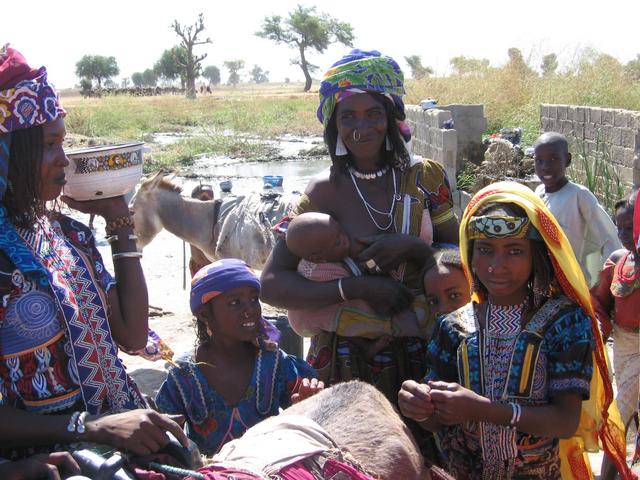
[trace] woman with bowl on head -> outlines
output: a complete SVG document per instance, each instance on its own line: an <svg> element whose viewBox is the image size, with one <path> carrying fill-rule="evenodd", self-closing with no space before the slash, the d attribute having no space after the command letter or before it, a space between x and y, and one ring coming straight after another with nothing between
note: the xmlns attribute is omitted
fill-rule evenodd
<svg viewBox="0 0 640 480"><path fill-rule="evenodd" d="M421 287L420 272L431 253L431 241L457 243L457 222L452 210L452 199L444 170L433 161L415 159L408 150L410 131L405 123L403 74L394 60L375 51L353 50L330 68L320 86L320 105L316 114L324 126L324 136L333 164L311 180L292 215L313 211L330 214L344 229L350 239L350 255L368 274L327 282L312 282L296 272L299 259L289 251L284 241L277 243L262 273L262 298L270 304L290 309L306 309L326 306L354 299L364 299L378 312L388 315L406 309L414 309L418 322L425 309L417 301ZM384 342L375 341L378 353L371 352L371 343L339 332L350 322L355 329L370 319L351 310L336 317L336 332L324 332L313 337L308 359L325 383L331 384L357 377L376 386L394 403L397 398L397 389L406 378L420 378L420 369L424 367L424 343L416 337L390 337Z"/></svg>
<svg viewBox="0 0 640 480"><path fill-rule="evenodd" d="M143 455L155 451L168 442L165 432L170 431L186 445L186 438L180 427L169 417L147 409L146 404L118 357L118 344L130 350L139 350L147 344L148 306L146 285L136 249L131 218L123 196L82 202L62 197L69 206L85 213L93 213L105 217L114 260L115 279L106 271L90 230L75 220L47 208L47 204L56 200L66 182L64 170L69 163L62 146L65 135L64 111L54 90L47 81L46 68L31 69L21 54L7 45L0 52L0 234L0 404L0 457L13 459L23 457L37 450L56 450L72 442L101 443Z"/></svg>

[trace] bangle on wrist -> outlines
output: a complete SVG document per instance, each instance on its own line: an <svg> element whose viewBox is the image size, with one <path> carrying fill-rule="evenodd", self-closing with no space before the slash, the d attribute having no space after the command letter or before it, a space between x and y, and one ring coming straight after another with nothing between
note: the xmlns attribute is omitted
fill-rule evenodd
<svg viewBox="0 0 640 480"><path fill-rule="evenodd" d="M79 417L81 413L80 411L75 411L71 416L67 425L67 431L71 433L72 433L76 431L76 424Z"/></svg>
<svg viewBox="0 0 640 480"><path fill-rule="evenodd" d="M68 423L67 428L68 433L76 433L81 435L86 432L85 420L88 415L88 411L79 412L81 411L75 411L71 416Z"/></svg>
<svg viewBox="0 0 640 480"><path fill-rule="evenodd" d="M419 419L414 419L417 423L421 423L426 421L432 417L432 415L427 415L426 417Z"/></svg>
<svg viewBox="0 0 640 480"><path fill-rule="evenodd" d="M112 235L110 235L106 237L106 241L110 244L112 244L117 241L122 240L123 236L116 234ZM134 241L138 239L138 236L134 234L128 234L126 238L129 240L134 240Z"/></svg>
<svg viewBox="0 0 640 480"><path fill-rule="evenodd" d="M342 278L338 279L338 288L339 294L342 300L346 302L347 301L348 301L347 297L345 295L342 285Z"/></svg>
<svg viewBox="0 0 640 480"><path fill-rule="evenodd" d="M112 260L116 260L124 258L138 258L138 259L142 258L143 254L141 252L135 251L126 251L128 252L123 252L113 253L112 256Z"/></svg>
<svg viewBox="0 0 640 480"><path fill-rule="evenodd" d="M510 405L512 410L512 414L511 418L509 422L509 426L513 428L516 428L521 416L522 410L522 409L521 405L513 402L511 402Z"/></svg>

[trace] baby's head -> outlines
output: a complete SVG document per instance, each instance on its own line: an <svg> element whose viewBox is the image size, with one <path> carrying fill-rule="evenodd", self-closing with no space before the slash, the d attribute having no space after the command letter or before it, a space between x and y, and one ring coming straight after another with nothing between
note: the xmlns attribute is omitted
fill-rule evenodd
<svg viewBox="0 0 640 480"><path fill-rule="evenodd" d="M425 271L423 279L426 299L430 311L433 315L450 313L467 304L470 300L470 288L463 271L459 250L454 248L438 251L435 255L435 262L429 267Z"/></svg>
<svg viewBox="0 0 640 480"><path fill-rule="evenodd" d="M569 152L567 138L560 134L555 132L547 132L538 137L534 143L534 166L536 174L544 185L546 192L551 193L556 192L565 185L568 181L566 177L566 170L571 162L571 155Z"/></svg>
<svg viewBox="0 0 640 480"><path fill-rule="evenodd" d="M208 184L199 184L192 190L191 194L191 198L192 198L204 201L213 200L214 198L214 194L213 187Z"/></svg>
<svg viewBox="0 0 640 480"><path fill-rule="evenodd" d="M316 212L308 212L297 216L289 223L285 239L288 249L298 257L316 263L339 262L349 255L350 242L348 237L337 221L327 214Z"/></svg>

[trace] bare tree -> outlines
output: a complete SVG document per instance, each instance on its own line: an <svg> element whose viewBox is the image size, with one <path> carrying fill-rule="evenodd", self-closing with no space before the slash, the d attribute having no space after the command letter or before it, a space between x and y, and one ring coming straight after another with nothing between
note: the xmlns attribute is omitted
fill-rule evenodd
<svg viewBox="0 0 640 480"><path fill-rule="evenodd" d="M196 98L195 81L199 74L201 63L207 56L207 53L197 56L193 53L194 46L212 43L210 37L205 40L198 40L198 35L205 30L202 12L200 13L197 21L192 25L181 25L176 19L171 26L175 32L181 39L181 45L186 51L186 62L180 65L185 69L186 85L186 98ZM176 59L179 63L181 59Z"/></svg>

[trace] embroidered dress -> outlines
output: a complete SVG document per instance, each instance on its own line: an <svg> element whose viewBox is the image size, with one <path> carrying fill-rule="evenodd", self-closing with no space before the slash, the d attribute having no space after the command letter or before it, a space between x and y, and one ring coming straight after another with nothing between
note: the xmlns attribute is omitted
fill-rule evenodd
<svg viewBox="0 0 640 480"><path fill-rule="evenodd" d="M117 356L117 347L112 339L106 315L108 307L106 293L116 284L104 266L89 228L65 216L57 216L53 221L43 217L34 232L16 228L17 233L52 274L51 286L44 286L18 270L5 255L0 255L0 293L2 300L0 311L0 404L38 413L49 414L67 412L74 409L86 410L94 414L114 412L146 405L133 381L129 378ZM10 456L21 456L15 452Z"/></svg>
<svg viewBox="0 0 640 480"><path fill-rule="evenodd" d="M564 297L548 300L523 329L520 326L521 306L502 308L491 305L488 330L481 328L472 303L444 317L428 348L429 371L425 379L455 382L495 401L506 403L515 402L524 406L548 404L554 396L569 393L578 393L584 399L589 398L589 384L593 370L591 358L593 339L590 328L590 320L581 309ZM449 472L457 478L484 479L496 480L514 478L560 479L560 462L557 438L538 437L493 424L469 422L463 425L448 427L438 434L441 454Z"/></svg>
<svg viewBox="0 0 640 480"><path fill-rule="evenodd" d="M166 380L162 385L155 399L158 410L171 414L183 414L186 418L186 433L198 446L202 454L211 455L217 452L227 442L243 435L246 430L269 416L278 415L280 408L289 407L291 394L297 390L303 378L316 378L316 372L305 362L280 350L274 351L259 349L250 383L242 399L235 405L227 404L222 396L211 387L199 367L193 362L178 362L178 367L171 369Z"/></svg>

